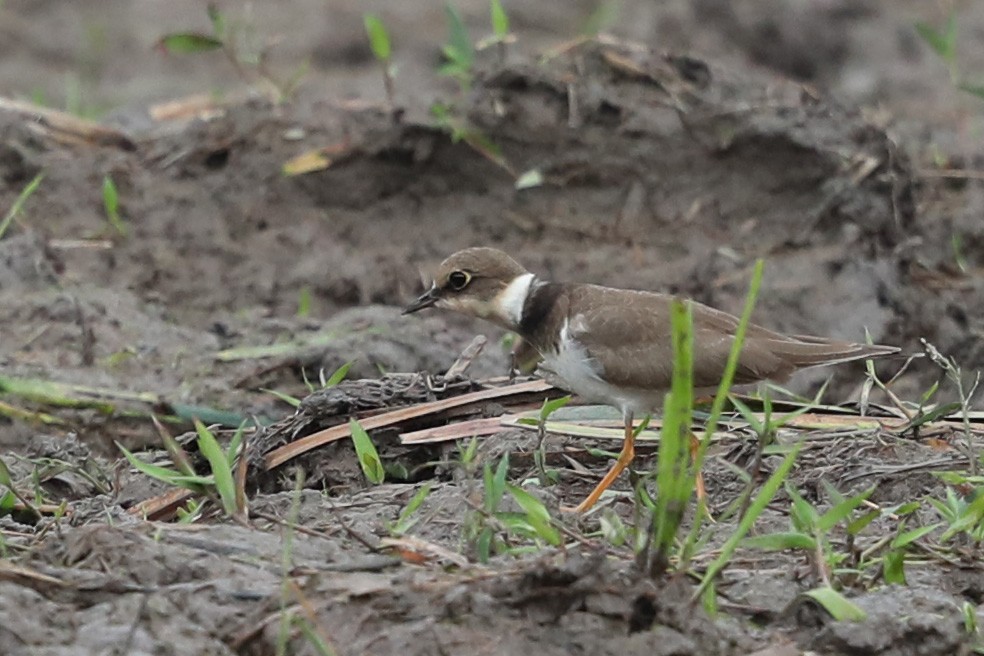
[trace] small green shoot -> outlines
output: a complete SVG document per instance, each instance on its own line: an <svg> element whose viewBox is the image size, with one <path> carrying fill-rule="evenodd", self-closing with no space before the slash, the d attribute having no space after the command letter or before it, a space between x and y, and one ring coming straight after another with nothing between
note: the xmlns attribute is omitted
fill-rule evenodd
<svg viewBox="0 0 984 656"><path fill-rule="evenodd" d="M709 565L698 589L693 595L693 599L700 599L713 584L717 576L724 568L730 560L738 546L751 529L757 519L772 500L788 476L802 447L802 443L797 443L773 473L765 482L741 519L738 526L722 546L716 559Z"/></svg>
<svg viewBox="0 0 984 656"><path fill-rule="evenodd" d="M480 155L502 169L515 179L517 174L506 160L499 147L484 134L468 124L466 120L456 115L453 107L443 103L434 103L430 108L431 115L435 118L437 126L449 135L452 143L463 142Z"/></svg>
<svg viewBox="0 0 984 656"><path fill-rule="evenodd" d="M551 546L559 546L561 542L560 534L552 524L549 513L544 504L535 497L521 488L507 484L506 488L525 513L525 520L539 538Z"/></svg>
<svg viewBox="0 0 984 656"><path fill-rule="evenodd" d="M968 264L964 248L963 237L959 233L955 232L951 236L951 248L953 255L955 264L961 273L968 273Z"/></svg>
<svg viewBox="0 0 984 656"><path fill-rule="evenodd" d="M0 458L0 487L6 487L9 494L23 505L25 509L29 511L39 519L42 515L37 509L34 504L18 491L13 481L7 464ZM6 494L0 498L0 513L10 510L13 506L12 499L9 503L9 508L4 508L5 503L4 499L8 498Z"/></svg>
<svg viewBox="0 0 984 656"><path fill-rule="evenodd" d="M481 40L477 45L477 49L481 50L493 45L496 46L498 56L499 64L504 66L507 56L507 45L515 41L515 37L509 31L510 26L508 16L502 4L501 0L491 0L490 7L490 14L492 30L492 35Z"/></svg>
<svg viewBox="0 0 984 656"><path fill-rule="evenodd" d="M538 440L534 455L534 462L541 485L545 487L558 482L560 476L556 470L546 470L545 440L546 436L546 423L552 414L569 403L572 397L566 396L554 399L545 399L540 411L538 419Z"/></svg>
<svg viewBox="0 0 984 656"><path fill-rule="evenodd" d="M484 508L488 513L496 513L506 490L506 478L509 468L509 454L505 453L500 460L494 474L488 464L485 465L483 477L485 485Z"/></svg>
<svg viewBox="0 0 984 656"><path fill-rule="evenodd" d="M191 31L166 34L157 41L156 48L165 54L184 55L194 55L212 52L222 53L240 77L249 83L262 82L271 92L274 100L281 102L291 97L296 91L309 66L307 61L300 64L293 73L285 78L274 74L269 65L270 51L273 41L269 40L259 46L262 41L258 38L256 26L246 21L231 22L214 4L209 4L207 10L212 29L212 34Z"/></svg>
<svg viewBox="0 0 984 656"><path fill-rule="evenodd" d="M610 508L605 508L599 519L599 522L602 536L614 547L618 548L622 547L628 543L631 535L631 530L625 524L615 511Z"/></svg>
<svg viewBox="0 0 984 656"><path fill-rule="evenodd" d="M117 446L134 468L146 475L161 481L172 487L180 487L196 493L204 493L207 488L214 485L214 478L210 476L185 474L176 470L143 461L123 446L117 442Z"/></svg>
<svg viewBox="0 0 984 656"><path fill-rule="evenodd" d="M838 494L834 505L822 515L791 486L787 483L787 492L792 500L790 516L791 531L755 536L747 539L742 543L745 547L769 550L800 549L809 558L815 573L825 587L832 586L832 571L846 559L846 554L838 552L832 548L831 534L834 528L841 523L847 523L854 511L863 505L874 491L874 486L849 498L844 498Z"/></svg>
<svg viewBox="0 0 984 656"><path fill-rule="evenodd" d="M773 407L769 388L766 388L762 398L762 420L757 416L748 405L735 396L731 396L731 402L756 434L757 439L755 458L749 472L746 487L739 499L739 515L744 514L747 509L751 496L760 474L763 461L768 449L775 443L778 430L794 419L814 409L819 404L828 384L825 382L812 400L801 407L777 418L773 418Z"/></svg>
<svg viewBox="0 0 984 656"><path fill-rule="evenodd" d="M323 369L321 373L321 384L322 388L328 388L336 386L344 380L355 361L351 360L341 365L325 380L323 377Z"/></svg>
<svg viewBox="0 0 984 656"><path fill-rule="evenodd" d="M487 563L494 550L497 554L501 547L495 539L497 524L495 520L506 489L506 479L509 468L509 454L504 453L494 472L488 463L484 463L483 470L484 491L482 507L471 513L463 528L465 540L479 562ZM476 452L467 453L472 450L472 445L477 445L477 440L472 440L471 444L462 452L462 460L466 473L473 471L476 460Z"/></svg>
<svg viewBox="0 0 984 656"><path fill-rule="evenodd" d="M163 36L158 42L158 47L165 52L172 54L194 54L218 50L223 48L225 44L221 39L211 35L190 32L188 33L174 33Z"/></svg>
<svg viewBox="0 0 984 656"><path fill-rule="evenodd" d="M303 368L301 373L306 387L311 394L321 389L325 389L336 386L344 380L356 360L352 360L342 364L331 375L326 377L324 368L319 370L318 377L319 387L314 384L307 378L306 372Z"/></svg>
<svg viewBox="0 0 984 656"><path fill-rule="evenodd" d="M310 286L305 285L300 288L298 295L297 310L295 314L297 318L306 318L310 316L312 308L312 292Z"/></svg>
<svg viewBox="0 0 984 656"><path fill-rule="evenodd" d="M907 531L903 531L904 524L900 525L899 532L889 545L889 550L884 556L882 562L882 577L887 584L907 585L904 567L906 556L910 546L939 527L939 522L929 525L923 526Z"/></svg>
<svg viewBox="0 0 984 656"><path fill-rule="evenodd" d="M445 4L445 11L448 23L449 35L448 43L442 49L446 62L439 70L439 74L451 77L457 81L462 92L466 91L470 86L473 75L475 52L473 44L459 12L452 4Z"/></svg>
<svg viewBox="0 0 984 656"><path fill-rule="evenodd" d="M392 54L390 38L386 29L381 20L373 14L365 14L364 19L365 27L372 51L377 60L384 63L389 63Z"/></svg>
<svg viewBox="0 0 984 656"><path fill-rule="evenodd" d="M837 621L862 622L868 617L865 611L850 601L839 592L830 587L820 587L808 591L802 594L813 600L823 608Z"/></svg>
<svg viewBox="0 0 984 656"><path fill-rule="evenodd" d="M135 469L170 486L183 488L200 495L205 495L215 500L228 516L239 519L246 516L246 500L234 474L235 467L246 429L246 421L241 424L231 439L228 448L222 449L214 435L200 420L194 419L199 451L208 461L211 475L200 475L195 472L186 453L166 432L157 421L158 429L175 464L175 468L164 467L143 461L117 441L116 445Z"/></svg>
<svg viewBox="0 0 984 656"><path fill-rule="evenodd" d="M425 483L415 494L408 503L401 511L395 524L390 527L390 533L397 537L405 535L412 527L418 523L419 517L415 515L426 499L431 491L432 487L431 483Z"/></svg>
<svg viewBox="0 0 984 656"><path fill-rule="evenodd" d="M102 192L104 208L108 223L120 236L125 237L127 233L127 228L120 215L119 210L119 200L117 188L112 178L108 175L103 178Z"/></svg>
<svg viewBox="0 0 984 656"><path fill-rule="evenodd" d="M260 390L269 394L296 409L300 407L302 400L296 397L280 391L267 388L260 388Z"/></svg>
<svg viewBox="0 0 984 656"><path fill-rule="evenodd" d="M492 0L490 6L491 21L494 35L501 40L506 38L509 33L509 20L504 8L500 0Z"/></svg>
<svg viewBox="0 0 984 656"><path fill-rule="evenodd" d="M937 54L947 67L951 82L956 88L980 99L984 99L984 84L967 82L962 75L957 57L958 20L956 10L952 8L944 25L938 29L924 22L917 22L914 27L921 39Z"/></svg>
<svg viewBox="0 0 984 656"><path fill-rule="evenodd" d="M367 432L356 419L349 419L350 431L353 443L361 469L369 482L379 485L385 481L385 469L380 459L376 448Z"/></svg>
<svg viewBox="0 0 984 656"><path fill-rule="evenodd" d="M395 87L394 82L395 70L391 61L392 55L392 49L390 37L383 23L377 16L370 14L364 14L365 29L369 40L370 47L381 68L383 75L385 92L390 112L395 109Z"/></svg>
<svg viewBox="0 0 984 656"><path fill-rule="evenodd" d="M196 419L194 423L196 431L198 435L197 446L209 463L214 479L215 487L219 495L223 509L230 516L242 516L246 509L237 507L237 494L233 470L235 455L235 451L238 447L234 442L230 447L230 452L226 453L221 447L214 435L202 422ZM241 439L242 427L237 433Z"/></svg>
<svg viewBox="0 0 984 656"><path fill-rule="evenodd" d="M947 487L945 501L929 498L929 502L939 513L948 525L940 539L944 542L949 541L959 534L964 534L975 543L981 543L984 539L984 488L978 486L965 498L958 497L952 488Z"/></svg>
<svg viewBox="0 0 984 656"><path fill-rule="evenodd" d="M458 445L460 463L466 474L470 476L476 472L477 454L479 442L474 436L465 447L460 442Z"/></svg>
<svg viewBox="0 0 984 656"><path fill-rule="evenodd" d="M961 611L963 619L964 630L971 642L970 648L972 653L977 654L984 654L984 635L982 635L977 616L977 605L970 601L966 601L962 604Z"/></svg>
<svg viewBox="0 0 984 656"><path fill-rule="evenodd" d="M36 191L44 178L43 172L36 175L21 191L17 198L0 223L0 240L4 237L11 224L18 216L22 211L27 201Z"/></svg>
<svg viewBox="0 0 984 656"><path fill-rule="evenodd" d="M192 524L202 517L205 506L203 499L190 499L183 507L179 507L176 511L177 520L179 524Z"/></svg>
<svg viewBox="0 0 984 656"><path fill-rule="evenodd" d="M981 370L976 371L969 385L964 381L964 373L961 367L954 358L945 356L925 339L920 339L930 360L944 371L946 377L954 386L957 392L962 419L964 438L970 473L976 476L979 464L974 442L970 418L973 400L978 390L981 379Z"/></svg>
<svg viewBox="0 0 984 656"><path fill-rule="evenodd" d="M924 22L917 22L914 27L917 33L936 53L947 65L952 79L955 83L958 78L956 56L957 30L958 26L956 12L951 11L944 26L938 29Z"/></svg>
<svg viewBox="0 0 984 656"><path fill-rule="evenodd" d="M959 89L967 93L980 99L984 100L984 84L962 82L957 85Z"/></svg>
<svg viewBox="0 0 984 656"><path fill-rule="evenodd" d="M578 32L585 38L596 39L601 33L617 21L619 12L619 6L617 0L602 0L588 17Z"/></svg>
<svg viewBox="0 0 984 656"><path fill-rule="evenodd" d="M548 510L541 501L525 490L506 481L509 469L509 454L505 452L494 470L487 462L483 468L484 493L482 507L475 506L464 526L464 538L471 552L479 562L486 563L493 554L518 554L538 550L545 545L558 546L562 544L561 534L554 525ZM519 512L500 511L500 506L507 491L523 511Z"/></svg>

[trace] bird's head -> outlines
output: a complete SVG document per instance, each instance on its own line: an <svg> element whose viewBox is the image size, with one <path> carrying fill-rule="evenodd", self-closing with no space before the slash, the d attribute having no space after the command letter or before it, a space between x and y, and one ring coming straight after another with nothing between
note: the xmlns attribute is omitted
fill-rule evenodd
<svg viewBox="0 0 984 656"><path fill-rule="evenodd" d="M522 309L535 276L504 252L491 248L479 247L466 249L454 253L440 264L429 289L403 310L404 315L432 306L447 309L488 320L513 331L519 326L522 315Z"/></svg>

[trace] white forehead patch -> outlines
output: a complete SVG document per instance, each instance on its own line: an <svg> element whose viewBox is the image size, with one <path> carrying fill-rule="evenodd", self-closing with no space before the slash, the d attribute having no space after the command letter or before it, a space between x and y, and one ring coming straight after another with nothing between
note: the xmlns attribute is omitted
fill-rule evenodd
<svg viewBox="0 0 984 656"><path fill-rule="evenodd" d="M524 306L534 279L534 273L525 273L515 278L496 298L495 302L502 318L507 321L513 326L517 326L521 323Z"/></svg>

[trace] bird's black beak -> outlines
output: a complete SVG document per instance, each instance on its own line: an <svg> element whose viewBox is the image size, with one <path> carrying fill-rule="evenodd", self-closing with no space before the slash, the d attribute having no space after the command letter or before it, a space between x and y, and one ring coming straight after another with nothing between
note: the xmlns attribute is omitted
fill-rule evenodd
<svg viewBox="0 0 984 656"><path fill-rule="evenodd" d="M432 306L440 299L436 288L432 287L413 302L403 309L402 314L407 315Z"/></svg>

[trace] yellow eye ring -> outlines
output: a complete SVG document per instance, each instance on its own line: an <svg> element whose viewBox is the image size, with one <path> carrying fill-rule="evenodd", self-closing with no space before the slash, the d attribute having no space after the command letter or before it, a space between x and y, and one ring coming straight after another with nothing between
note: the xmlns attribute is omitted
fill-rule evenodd
<svg viewBox="0 0 984 656"><path fill-rule="evenodd" d="M457 270L459 271L453 271L448 277L448 283L451 288L456 291L459 291L465 288L471 280L471 276L468 272Z"/></svg>

